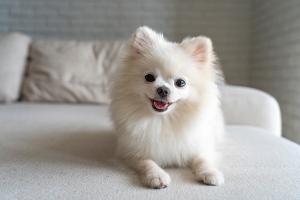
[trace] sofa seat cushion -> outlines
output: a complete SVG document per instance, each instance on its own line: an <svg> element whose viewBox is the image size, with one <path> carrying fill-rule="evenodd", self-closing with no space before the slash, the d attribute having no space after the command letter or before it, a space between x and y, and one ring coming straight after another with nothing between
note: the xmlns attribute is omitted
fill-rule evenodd
<svg viewBox="0 0 300 200"><path fill-rule="evenodd" d="M204 185L196 182L191 171L187 169L166 169L172 179L171 185L167 188L162 190L147 189L140 184L137 176L123 169L113 158L116 141L112 129L107 113L107 107L92 105L65 105L19 103L0 106L0 191L2 199L139 199L297 199L300 195L300 146L283 138L277 137L263 129L238 125L227 125L223 144L219 148L223 158L221 164L226 180L225 184L217 187Z"/></svg>
<svg viewBox="0 0 300 200"><path fill-rule="evenodd" d="M117 69L119 60L117 59L122 52L122 50L127 43L123 41L109 42L86 42L70 41L48 40L39 40L32 43L29 56L30 60L22 92L22 99L26 101L62 102L83 103L108 103L109 99L108 97L109 81L115 70Z"/></svg>

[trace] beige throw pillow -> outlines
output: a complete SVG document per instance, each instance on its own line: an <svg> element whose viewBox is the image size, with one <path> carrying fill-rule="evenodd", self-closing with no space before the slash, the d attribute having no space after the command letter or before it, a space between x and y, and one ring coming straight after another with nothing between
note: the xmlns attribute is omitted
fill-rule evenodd
<svg viewBox="0 0 300 200"><path fill-rule="evenodd" d="M28 54L28 49L31 41L30 37L20 33L13 33L5 35L0 35L0 102L8 102L18 100L20 96L20 90L23 78L26 63Z"/></svg>
<svg viewBox="0 0 300 200"><path fill-rule="evenodd" d="M22 92L23 100L28 101L68 102L77 103L109 103L109 95L108 95L110 80L119 63L119 57L123 52L122 50L127 42L87 42L65 41L41 41L33 42L30 53L30 61Z"/></svg>

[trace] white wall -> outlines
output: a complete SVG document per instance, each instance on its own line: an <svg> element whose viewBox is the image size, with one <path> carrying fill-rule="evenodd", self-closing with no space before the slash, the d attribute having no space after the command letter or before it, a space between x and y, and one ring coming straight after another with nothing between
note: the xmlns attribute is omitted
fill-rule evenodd
<svg viewBox="0 0 300 200"><path fill-rule="evenodd" d="M164 35L172 40L181 41L183 37L190 36L205 35L212 38L216 51L220 58L228 83L240 85L248 85L248 80L249 56L250 0L170 0L0 0L0 33L15 31L25 32L35 38L52 38L67 39L90 40L105 40L128 39L136 28L143 25L147 25L155 29L164 33Z"/></svg>
<svg viewBox="0 0 300 200"><path fill-rule="evenodd" d="M250 85L263 90L274 96L279 102L281 107L283 122L283 135L288 138L296 142L300 143L300 0L277 0L263 1L253 0L252 27L252 34L251 66L251 78Z"/></svg>

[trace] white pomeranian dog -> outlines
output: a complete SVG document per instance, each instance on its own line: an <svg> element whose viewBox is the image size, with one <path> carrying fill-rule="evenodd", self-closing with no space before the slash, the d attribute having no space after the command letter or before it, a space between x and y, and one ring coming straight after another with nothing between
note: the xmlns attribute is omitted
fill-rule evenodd
<svg viewBox="0 0 300 200"><path fill-rule="evenodd" d="M116 153L127 165L138 173L142 183L149 187L158 189L167 187L172 179L162 168L170 166L191 167L197 180L209 185L220 185L224 183L224 177L215 164L215 154L216 140L223 132L224 127L219 98L220 94L217 83L220 72L214 64L216 59L210 39L202 36L184 39L181 43L173 43L168 41L160 34L147 27L141 27L136 30L129 43L126 54L122 61L122 65L116 75L111 91L110 115L115 127L118 141Z"/></svg>

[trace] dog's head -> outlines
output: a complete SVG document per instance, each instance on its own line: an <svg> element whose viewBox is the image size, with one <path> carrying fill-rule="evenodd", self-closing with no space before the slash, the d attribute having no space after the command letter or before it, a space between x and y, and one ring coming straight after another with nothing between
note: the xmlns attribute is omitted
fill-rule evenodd
<svg viewBox="0 0 300 200"><path fill-rule="evenodd" d="M212 44L210 39L205 37L185 38L181 43L173 43L166 40L162 35L155 32L147 27L142 27L137 29L130 42L129 51L128 55L124 59L125 70L120 78L127 80L128 83L123 82L130 91L134 93L139 102L149 108L156 113L165 113L179 106L190 106L194 102L198 102L204 94L209 84L215 81L213 62L216 60L212 48Z"/></svg>

